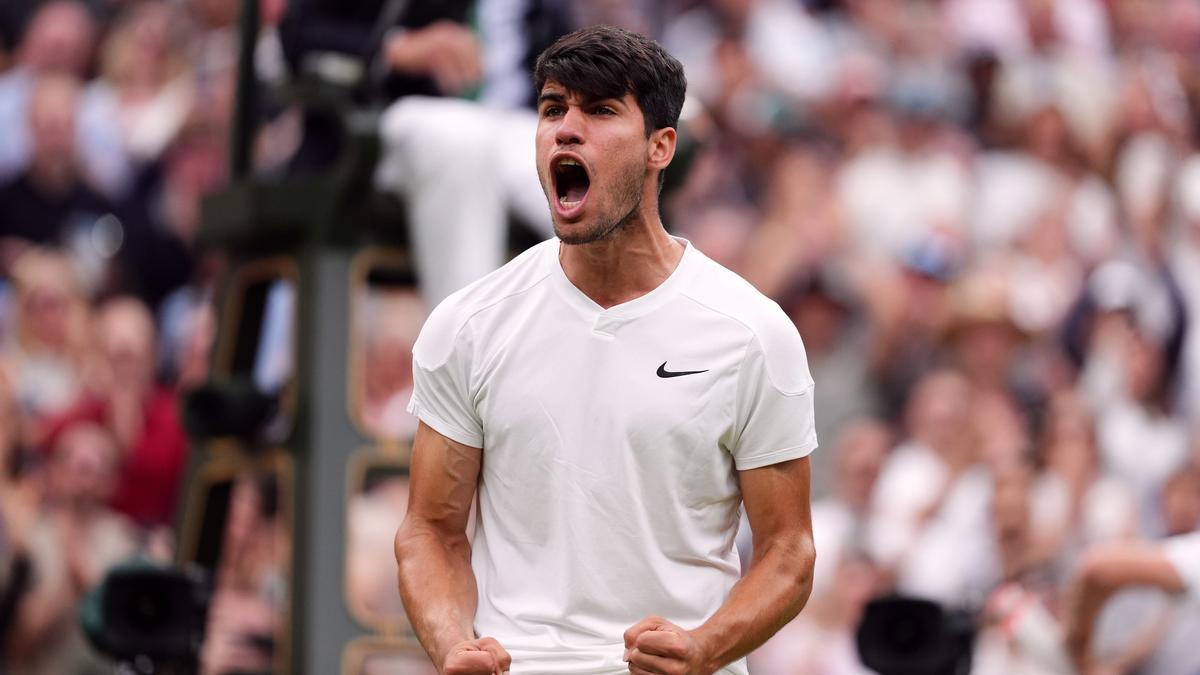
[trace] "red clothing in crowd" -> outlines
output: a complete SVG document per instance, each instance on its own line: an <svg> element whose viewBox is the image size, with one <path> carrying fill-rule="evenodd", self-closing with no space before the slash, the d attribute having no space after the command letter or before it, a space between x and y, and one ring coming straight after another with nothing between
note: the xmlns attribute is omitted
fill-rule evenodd
<svg viewBox="0 0 1200 675"><path fill-rule="evenodd" d="M142 525L171 525L177 508L179 493L188 458L188 441L179 417L177 397L174 391L160 386L146 401L144 411L144 429L137 441L126 451L121 476L111 502L112 507ZM86 395L53 426L46 447L52 447L55 438L74 423L88 420L107 426L107 401L93 395Z"/></svg>

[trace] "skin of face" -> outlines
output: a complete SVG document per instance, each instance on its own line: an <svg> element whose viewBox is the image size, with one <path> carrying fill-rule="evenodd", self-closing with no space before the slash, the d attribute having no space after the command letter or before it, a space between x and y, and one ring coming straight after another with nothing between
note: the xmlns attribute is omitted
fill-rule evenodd
<svg viewBox="0 0 1200 675"><path fill-rule="evenodd" d="M75 132L76 124L75 111L80 91L77 81L67 76L48 76L39 81L33 92L28 113L29 125L33 141L34 153L33 163L37 167L43 167L43 171L57 173L69 170L74 159Z"/></svg>
<svg viewBox="0 0 1200 675"><path fill-rule="evenodd" d="M138 301L130 299L113 300L101 310L98 325L98 339L102 352L107 359L117 384L137 390L152 387L156 360L155 343L155 327L149 311Z"/></svg>
<svg viewBox="0 0 1200 675"><path fill-rule="evenodd" d="M648 172L648 162L653 136L647 138L643 114L633 95L628 93L617 99L588 100L551 79L546 83L539 98L539 117L536 140L537 171L549 202L556 235L566 244L584 244L605 239L621 229L640 209ZM575 160L586 168L590 181L586 196L576 208L569 208L561 203L556 190L555 165L566 158Z"/></svg>
<svg viewBox="0 0 1200 675"><path fill-rule="evenodd" d="M118 475L117 462L118 451L110 434L101 427L85 423L70 429L58 443L51 471L56 490L60 498L75 506L83 506L99 504L107 500L115 488Z"/></svg>

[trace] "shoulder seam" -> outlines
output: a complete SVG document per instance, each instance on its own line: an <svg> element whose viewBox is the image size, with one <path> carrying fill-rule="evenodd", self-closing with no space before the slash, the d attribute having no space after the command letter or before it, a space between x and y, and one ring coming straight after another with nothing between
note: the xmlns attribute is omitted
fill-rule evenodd
<svg viewBox="0 0 1200 675"><path fill-rule="evenodd" d="M744 321L729 313L714 307L695 297L686 291L680 294L689 300L710 311L725 317L739 324L750 333L750 337L745 347L746 352L739 364L738 380L739 384L742 371L741 365L745 362L751 344L756 344L761 352L763 351L762 344L758 334L753 328ZM773 380L770 370L764 368L768 380L773 387L783 395L788 396L802 395L811 390L812 385L806 385L803 389L792 391L782 388ZM775 301L763 296L774 307L781 310Z"/></svg>
<svg viewBox="0 0 1200 675"><path fill-rule="evenodd" d="M451 336L451 341L457 341L465 328L477 315L491 308L512 298L530 291L546 280L551 274L551 270L546 270L528 282L524 287L488 301L481 306L475 308L459 320Z"/></svg>
<svg viewBox="0 0 1200 675"><path fill-rule="evenodd" d="M522 288L495 299L475 309L462 319L460 324L453 335L455 340L461 332L473 318L479 314L500 304L510 299L530 291L541 283L549 276L549 271L533 279L529 284Z"/></svg>
<svg viewBox="0 0 1200 675"><path fill-rule="evenodd" d="M725 311L718 309L707 303L693 296L688 290L684 290L680 295L709 311L725 317L741 326L753 335L755 334L753 329L743 320Z"/></svg>

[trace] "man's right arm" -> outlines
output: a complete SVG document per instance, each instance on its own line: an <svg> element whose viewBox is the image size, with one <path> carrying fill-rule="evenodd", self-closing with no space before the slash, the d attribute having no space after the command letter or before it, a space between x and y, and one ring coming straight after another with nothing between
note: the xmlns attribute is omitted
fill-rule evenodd
<svg viewBox="0 0 1200 675"><path fill-rule="evenodd" d="M477 585L470 563L471 551L466 529L481 466L482 450L453 441L421 422L413 446L410 474L410 493L407 514L395 538L395 552L399 568L399 588L410 622L419 640L440 672L448 674L502 673L508 670L510 657L495 640L490 638L475 639L473 624L477 601Z"/></svg>

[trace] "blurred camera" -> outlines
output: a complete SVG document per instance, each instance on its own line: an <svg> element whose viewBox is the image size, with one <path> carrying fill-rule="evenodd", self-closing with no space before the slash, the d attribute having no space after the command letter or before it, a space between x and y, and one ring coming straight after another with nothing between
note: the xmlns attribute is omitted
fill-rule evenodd
<svg viewBox="0 0 1200 675"><path fill-rule="evenodd" d="M193 438L203 439L231 437L249 441L262 439L267 434L272 420L278 412L279 404L278 397L264 393L247 378L235 378L225 382L209 383L195 389L186 396L183 406L185 428Z"/></svg>
<svg viewBox="0 0 1200 675"><path fill-rule="evenodd" d="M856 636L857 647L863 664L882 675L966 675L970 671L972 644L976 630L973 615L965 610L947 610L932 601L900 596L888 596L873 600L867 606Z"/></svg>
<svg viewBox="0 0 1200 675"><path fill-rule="evenodd" d="M96 649L120 662L153 664L152 669L138 668L143 672L190 672L195 666L204 636L210 591L206 575L199 571L183 571L142 562L136 562L114 568L81 609L84 629Z"/></svg>

